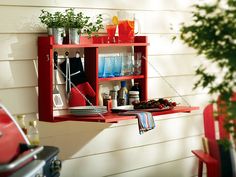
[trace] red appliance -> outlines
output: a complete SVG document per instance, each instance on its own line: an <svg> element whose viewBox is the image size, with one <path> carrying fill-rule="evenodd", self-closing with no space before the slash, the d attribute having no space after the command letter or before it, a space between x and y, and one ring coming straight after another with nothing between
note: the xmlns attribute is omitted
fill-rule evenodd
<svg viewBox="0 0 236 177"><path fill-rule="evenodd" d="M30 143L18 124L5 107L0 103L0 177L18 177L22 176L27 177L38 177L40 176L55 177L60 175L61 161L57 159L57 155L59 152L58 148L54 147L46 146L47 147L40 146L36 146L30 145Z"/></svg>

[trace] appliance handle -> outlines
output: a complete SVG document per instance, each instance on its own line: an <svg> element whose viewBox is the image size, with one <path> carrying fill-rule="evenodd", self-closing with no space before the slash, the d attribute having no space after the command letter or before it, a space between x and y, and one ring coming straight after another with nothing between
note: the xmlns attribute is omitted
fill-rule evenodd
<svg viewBox="0 0 236 177"><path fill-rule="evenodd" d="M20 157L12 162L8 164L2 165L0 165L0 172L5 172L13 169L20 165L31 158L35 155L42 151L44 148L43 146L39 146L34 149L30 151L32 152L26 154L21 157Z"/></svg>

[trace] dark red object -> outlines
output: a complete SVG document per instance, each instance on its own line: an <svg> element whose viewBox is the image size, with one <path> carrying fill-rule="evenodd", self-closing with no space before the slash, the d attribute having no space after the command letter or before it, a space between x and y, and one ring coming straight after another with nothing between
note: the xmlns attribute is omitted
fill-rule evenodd
<svg viewBox="0 0 236 177"><path fill-rule="evenodd" d="M31 145L28 140L26 136L14 118L0 102L0 177L21 177L26 176L31 177L40 176L57 177L60 175L61 165L61 161L57 157L58 152L59 154L59 150L57 147L47 146L46 147L40 146Z"/></svg>
<svg viewBox="0 0 236 177"><path fill-rule="evenodd" d="M86 83L78 84L75 89L74 86L71 90L70 94L69 105L70 107L77 106L86 106L86 101L84 97L83 98L82 94L86 96L87 98L87 96L91 97L95 97L96 94L95 93L93 89L88 82L84 82Z"/></svg>
<svg viewBox="0 0 236 177"><path fill-rule="evenodd" d="M4 109L0 107L0 120L1 118L0 125L0 164L3 164L8 163L14 159L15 158L16 158L20 151L19 144L22 143L26 143L23 137L22 133L21 133L16 125L5 111Z"/></svg>

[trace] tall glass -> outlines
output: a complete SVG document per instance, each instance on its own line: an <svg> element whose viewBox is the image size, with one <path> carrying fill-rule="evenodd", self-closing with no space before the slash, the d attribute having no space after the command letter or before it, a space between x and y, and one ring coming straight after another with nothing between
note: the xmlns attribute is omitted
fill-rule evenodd
<svg viewBox="0 0 236 177"><path fill-rule="evenodd" d="M104 66L104 76L105 78L110 77L114 77L113 73L113 69L114 63L113 65L114 60L114 56L105 56L105 58L104 63L105 61Z"/></svg>
<svg viewBox="0 0 236 177"><path fill-rule="evenodd" d="M114 56L113 69L113 75L116 77L121 76L122 62L122 57L118 55L116 55Z"/></svg>
<svg viewBox="0 0 236 177"><path fill-rule="evenodd" d="M122 58L122 75L124 76L128 76L133 74L133 64L132 57L131 53L123 53L121 54Z"/></svg>
<svg viewBox="0 0 236 177"><path fill-rule="evenodd" d="M107 24L106 27L108 38L108 43L115 43L115 39L116 27L118 25L111 24Z"/></svg>
<svg viewBox="0 0 236 177"><path fill-rule="evenodd" d="M104 56L100 56L99 59L98 66L99 64L98 73L98 77L100 78L104 77L104 71L105 61L105 57Z"/></svg>
<svg viewBox="0 0 236 177"><path fill-rule="evenodd" d="M134 68L133 74L136 75L140 75L141 73L141 69L142 57L142 53L140 52L136 52L138 53L134 53L134 59L133 70Z"/></svg>

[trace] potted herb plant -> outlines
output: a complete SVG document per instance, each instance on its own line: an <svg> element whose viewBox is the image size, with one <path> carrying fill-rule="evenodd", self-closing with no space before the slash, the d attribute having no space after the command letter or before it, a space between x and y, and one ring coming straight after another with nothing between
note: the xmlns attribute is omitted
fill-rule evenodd
<svg viewBox="0 0 236 177"><path fill-rule="evenodd" d="M65 11L65 26L68 31L69 35L69 43L74 44L79 44L80 42L80 35L83 34L88 35L88 37L91 37L92 33L96 33L97 32L101 29L103 29L102 20L102 15L100 14L96 17L96 21L94 22L92 22L90 17L84 15L82 12L76 13L75 12L73 8L70 8Z"/></svg>
<svg viewBox="0 0 236 177"><path fill-rule="evenodd" d="M62 44L64 35L65 35L65 27L64 29L65 23L65 17L63 13L61 12L56 12L53 14L45 10L41 10L41 15L39 17L40 21L47 26L48 32L49 35L53 35L54 36L54 40L55 44Z"/></svg>
<svg viewBox="0 0 236 177"><path fill-rule="evenodd" d="M219 0L214 4L195 5L192 13L193 17L192 23L187 25L183 24L180 30L180 38L189 46L196 49L197 53L206 56L207 61L208 60L218 68L218 73L212 73L207 66L201 65L196 71L196 75L199 76L199 80L196 82L195 87L201 87L209 89L209 94L214 95L220 96L220 98L224 103L224 107L226 108L227 114L224 127L233 137L236 141L236 127L235 123L236 115L236 103L231 100L232 96L235 91L236 87L236 59L235 61L236 53L236 4L235 0L228 0L223 2ZM213 98L212 102L216 102L217 98Z"/></svg>
<svg viewBox="0 0 236 177"><path fill-rule="evenodd" d="M49 35L53 35L52 29L53 27L53 15L47 11L43 10L41 10L41 14L40 14L39 18L41 22L42 23L46 25L47 27L48 33Z"/></svg>

